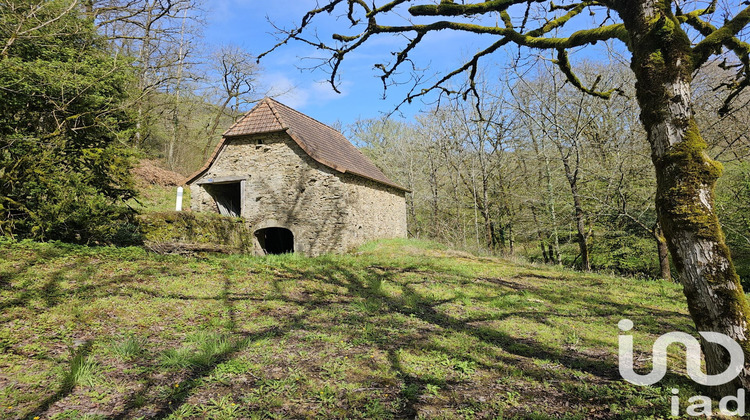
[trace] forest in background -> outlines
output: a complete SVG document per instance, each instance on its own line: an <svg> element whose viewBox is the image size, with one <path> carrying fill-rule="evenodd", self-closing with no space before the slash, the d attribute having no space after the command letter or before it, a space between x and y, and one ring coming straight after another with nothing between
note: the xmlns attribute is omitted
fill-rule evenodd
<svg viewBox="0 0 750 420"><path fill-rule="evenodd" d="M349 127L350 137L395 181L411 190L408 199L409 232L412 236L431 239L478 252L527 257L535 261L639 276L671 278L673 272L666 243L656 218L654 170L633 90L633 75L624 63L583 63L582 77L600 80L602 85L617 86L620 92L608 100L593 97L570 85L549 58L538 60L535 71L523 74L510 70L497 80L482 79L479 90L480 99L447 98L409 123L385 118L359 121ZM731 73L715 63L704 69L702 78L694 82L697 115L712 157L724 164L724 173L716 188L718 210L741 277L750 280L750 144L747 137L750 112L744 105L720 117L715 112L723 100L714 87L731 77Z"/></svg>
<svg viewBox="0 0 750 420"><path fill-rule="evenodd" d="M235 46L203 46L200 30L202 4L196 0L153 0L142 2L119 0L3 1L0 10L0 146L0 228L6 236L94 243L126 243L137 228L125 203L137 194L128 170L138 158L157 157L170 169L187 175L203 163L226 127L264 95L281 93L259 83L262 70L251 53ZM637 114L631 71L618 62L585 64L586 78L602 75L602 85L620 86L621 92L608 101L587 96L565 81L559 71L542 58L531 73L507 71L500 77L484 77L480 87L481 101L445 98L411 120L384 117L344 124L343 131L392 179L412 191L407 198L410 234L478 252L522 256L541 262L645 276L669 276L667 252L654 209L655 183L648 145ZM750 166L747 161L749 112L742 106L721 118L712 112L722 101L713 88L732 74L714 62L694 84L697 114L712 156L724 164L724 174L716 188L718 209L742 279L750 279Z"/></svg>

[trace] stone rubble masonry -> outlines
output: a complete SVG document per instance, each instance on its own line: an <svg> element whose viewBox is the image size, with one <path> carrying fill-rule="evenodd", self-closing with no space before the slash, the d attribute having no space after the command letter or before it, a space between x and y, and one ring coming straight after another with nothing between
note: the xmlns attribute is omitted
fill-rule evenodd
<svg viewBox="0 0 750 420"><path fill-rule="evenodd" d="M284 132L275 132L227 139L226 144L207 171L191 183L191 210L196 211L218 212L217 207L213 199L200 183L203 179L226 177L244 177L241 213L252 231L269 227L282 227L293 231L295 251L308 256L347 252L370 240L407 236L405 192L395 188L351 174L338 172L315 161ZM255 253L262 253L256 237L254 243Z"/></svg>

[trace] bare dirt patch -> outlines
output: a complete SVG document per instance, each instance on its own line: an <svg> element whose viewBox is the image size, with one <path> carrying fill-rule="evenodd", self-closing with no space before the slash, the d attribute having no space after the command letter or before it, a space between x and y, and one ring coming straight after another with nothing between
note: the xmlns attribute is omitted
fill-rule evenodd
<svg viewBox="0 0 750 420"><path fill-rule="evenodd" d="M144 185L175 186L185 185L184 184L187 178L182 174L163 168L160 162L156 160L144 159L131 171L136 178L137 182Z"/></svg>

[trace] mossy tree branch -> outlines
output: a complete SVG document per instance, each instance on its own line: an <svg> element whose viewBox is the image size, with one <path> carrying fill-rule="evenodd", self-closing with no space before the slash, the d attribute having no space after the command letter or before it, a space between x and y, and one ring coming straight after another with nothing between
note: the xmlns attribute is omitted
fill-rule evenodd
<svg viewBox="0 0 750 420"><path fill-rule="evenodd" d="M505 11L510 7L514 5L528 3L543 3L548 0L494 0L479 3L457 4L450 1L442 1L437 5L417 5L409 8L409 13L415 16L451 16L474 15Z"/></svg>
<svg viewBox="0 0 750 420"><path fill-rule="evenodd" d="M616 39L628 45L631 40L627 28L616 21L608 25L577 30L564 37L550 36L588 8L599 7L608 10L607 21L611 10L618 13L630 3L625 0L582 0L557 4L548 0L491 0L472 3L443 0L436 4L409 5L412 0L390 0L381 5L365 0L330 0L321 6L306 13L298 27L291 30L278 30L285 35L268 51L260 55L259 59L292 40L297 40L331 53L327 63L330 74L329 82L338 93L338 75L342 62L349 53L361 47L375 35L388 34L403 34L407 39L406 45L393 53L394 61L373 65L382 72L380 77L386 90L389 81L405 63L411 63L409 56L430 33L444 30L495 36L501 39L478 52L460 66L439 79L441 84L467 71L470 77L476 74L479 59L497 50L500 45L512 44L533 49L557 50L557 64L571 83L583 91L598 97L608 97L617 90L602 91L585 87L574 73L566 53L561 51L599 42ZM750 7L745 8L719 29L701 18L716 12L718 0L713 0L704 8L685 13L678 6L663 6L675 9L673 18L676 24L686 24L696 29L704 38L690 52L693 67L697 68L724 45L742 60L745 78L734 83L727 100L731 101L748 83L743 81L750 78L750 45L736 36L750 21ZM339 44L331 46L320 40L302 36L317 15L332 14L341 7L341 16L348 20L352 28L361 27L361 32L354 34L334 34L333 39ZM411 23L404 25L382 25L379 18L392 15L398 7L415 17L472 17L495 13L499 15L501 24L492 26L450 19L443 19L423 24ZM532 4L543 5L551 16L533 30L526 30ZM415 85L404 103L440 87L434 84L421 90ZM515 13L513 6L525 7L526 12L518 11L518 19L523 18L523 23L517 28L510 14Z"/></svg>
<svg viewBox="0 0 750 420"><path fill-rule="evenodd" d="M400 33L416 31L419 35L411 41L404 50L397 54L397 60L387 71L381 63L375 66L385 72L381 77L384 82L400 64L406 61L406 56L428 32L445 29L449 29L474 33L489 33L503 36L500 40L479 52L461 66L448 73L435 84L417 93L411 92L401 104L409 102L438 88L452 78L469 70L469 89L473 90L473 79L476 74L478 66L478 60L498 50L501 46L511 43L539 49L554 49L561 50L612 39L627 40L627 35L622 24L615 24L593 29L577 31L567 37L560 37L548 38L542 36L561 26L571 18L582 11L584 7L576 7L557 19L551 20L541 27L523 34L509 27L489 27L457 22L440 21L427 25L395 26L371 26L353 47L345 48L344 53L348 52L357 47L364 41L365 36L378 33ZM607 95L599 93L595 96L604 97ZM583 88L584 92L593 93ZM583 85L573 83L576 87ZM338 63L333 67L338 68ZM466 97L466 92L461 93Z"/></svg>
<svg viewBox="0 0 750 420"><path fill-rule="evenodd" d="M748 6L724 24L721 28L713 30L703 40L696 44L692 51L693 65L694 69L697 69L707 61L710 56L723 46L727 45L727 43L733 44L733 39L735 39L736 35L750 23L750 6ZM697 19L696 15L693 20Z"/></svg>
<svg viewBox="0 0 750 420"><path fill-rule="evenodd" d="M554 62L572 85L584 93L604 99L609 99L613 93L617 92L620 93L624 93L618 88L614 88L607 91L597 91L596 88L601 80L601 76L598 76L590 88L585 87L583 84L573 71L569 61L567 51L561 48L557 52L557 58Z"/></svg>
<svg viewBox="0 0 750 420"><path fill-rule="evenodd" d="M537 35L524 34L508 28L483 26L469 23L448 21L440 21L429 24L401 26L382 26L378 25L370 26L366 33L371 34L421 32L431 32L443 30L451 30L470 33L495 35L507 38L511 42L527 47L537 49L555 49L564 48L568 49L613 39L617 39L625 41L628 39L624 25L618 23L597 28L580 30L573 33L567 37L545 37L541 36L557 27L553 25L548 31L544 31Z"/></svg>
<svg viewBox="0 0 750 420"><path fill-rule="evenodd" d="M718 112L721 117L730 111L732 101L743 92L750 84L750 44L739 39L735 36L728 36L722 41L722 45L732 51L733 51L742 64L741 68L739 73L743 76L732 83L726 84L730 92L724 100ZM679 14L677 17L679 21L688 24L702 35L707 38L719 30L715 26L699 17L703 15L713 13L716 7L716 0L707 8L684 14Z"/></svg>
<svg viewBox="0 0 750 420"><path fill-rule="evenodd" d="M291 30L276 29L285 35L269 50L259 55L260 59L292 40L300 41L319 49L330 51L332 56L327 61L330 71L329 82L338 93L337 79L341 64L347 55L367 42L375 34L403 34L408 36L409 40L406 46L394 53L395 61L390 64L379 63L374 66L383 72L380 77L386 90L387 82L404 63L410 62L409 55L421 42L428 33L443 30L449 30L498 36L502 38L476 54L469 60L440 79L438 83L417 92L415 86L403 102L408 102L433 90L438 89L439 85L467 71L471 79L476 75L479 59L493 53L503 45L513 43L535 49L561 49L572 48L611 39L619 39L627 43L627 33L621 23L577 31L566 37L547 37L550 33L560 28L588 7L604 5L603 1L588 0L561 6L550 4L551 11L559 10L565 12L546 21L538 28L524 32L528 17L524 15L524 24L517 30L507 9L514 5L526 4L527 14L531 3L543 3L549 0L498 0L469 4L456 4L451 1L444 1L437 5L411 6L408 11L415 16L440 15L444 16L477 15L495 12L500 14L503 26L486 26L469 23L443 20L422 25L414 24L400 26L380 25L377 18L390 12L395 8L409 2L409 0L392 0L380 6L370 5L364 0L331 0L327 4L307 12L303 17L299 26ZM332 38L340 45L329 45L318 39L310 39L302 35L316 16L323 14L332 14L338 6L346 6L344 14L353 27L366 24L361 32L353 35L333 34ZM357 9L363 14L366 22L357 16ZM469 90L474 83L470 79ZM467 92L460 92L465 96Z"/></svg>
<svg viewBox="0 0 750 420"><path fill-rule="evenodd" d="M712 0L710 4L706 8L702 9L698 9L692 12L684 13L680 5L676 5L676 9L675 14L678 18L698 18L701 16L709 15L715 12L717 7L717 0Z"/></svg>

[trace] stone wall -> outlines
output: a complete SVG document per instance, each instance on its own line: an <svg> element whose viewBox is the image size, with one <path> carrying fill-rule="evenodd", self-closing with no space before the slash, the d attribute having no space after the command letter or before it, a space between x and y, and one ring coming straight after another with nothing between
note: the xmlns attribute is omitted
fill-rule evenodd
<svg viewBox="0 0 750 420"><path fill-rule="evenodd" d="M407 234L407 220L405 196L404 192L355 175L343 174L342 178L347 187L350 206L349 219L347 224L350 235L349 240L349 247L353 248L372 240L390 238L405 238Z"/></svg>
<svg viewBox="0 0 750 420"><path fill-rule="evenodd" d="M214 251L234 253L244 253L252 250L253 244L253 235L242 219L225 217L212 213L181 212L172 211L168 212L151 212L142 214L137 216L145 247L158 252L173 253L189 253L193 251Z"/></svg>
<svg viewBox="0 0 750 420"><path fill-rule="evenodd" d="M201 180L231 177L243 178L242 216L253 231L268 227L285 227L293 232L295 240L295 251L312 256L330 252L345 252L369 240L381 238L406 236L406 208L403 192L353 175L339 173L313 160L285 133L270 133L238 138L228 141L210 168L191 184L191 206L193 211L217 211L214 200L200 184ZM256 252L260 247L256 240Z"/></svg>

